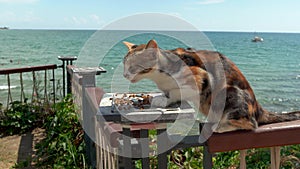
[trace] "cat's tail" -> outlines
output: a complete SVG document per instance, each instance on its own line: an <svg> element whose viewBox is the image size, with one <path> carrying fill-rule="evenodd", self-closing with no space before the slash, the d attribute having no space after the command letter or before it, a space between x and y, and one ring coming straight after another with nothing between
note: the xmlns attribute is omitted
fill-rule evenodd
<svg viewBox="0 0 300 169"><path fill-rule="evenodd" d="M260 125L274 123L285 122L289 121L300 120L300 111L291 112L287 113L275 113L271 112L265 111L264 110L263 117L258 120L258 124Z"/></svg>

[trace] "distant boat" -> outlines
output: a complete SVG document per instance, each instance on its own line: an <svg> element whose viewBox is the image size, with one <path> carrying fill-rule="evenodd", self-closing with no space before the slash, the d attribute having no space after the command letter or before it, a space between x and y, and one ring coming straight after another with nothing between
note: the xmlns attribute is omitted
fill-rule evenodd
<svg viewBox="0 0 300 169"><path fill-rule="evenodd" d="M263 42L263 38L258 36L256 36L250 41L255 42Z"/></svg>
<svg viewBox="0 0 300 169"><path fill-rule="evenodd" d="M8 30L10 28L8 27L0 27L0 30Z"/></svg>

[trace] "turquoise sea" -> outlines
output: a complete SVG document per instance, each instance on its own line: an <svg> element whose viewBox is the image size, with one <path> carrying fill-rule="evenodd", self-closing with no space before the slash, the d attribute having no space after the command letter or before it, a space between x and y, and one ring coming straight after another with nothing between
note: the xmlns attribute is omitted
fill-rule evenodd
<svg viewBox="0 0 300 169"><path fill-rule="evenodd" d="M141 31L134 32L130 31L105 31L83 30L0 30L0 69L39 65L50 64L62 64L56 57L60 55L67 55L78 56L77 66L103 66L108 72L97 77L97 86L101 87L108 91L125 90L122 86L127 85L131 91L151 91L156 90L154 84L146 80L131 86L122 76L122 59L127 51L126 47L122 45L122 41L126 40L136 43L145 43L151 39L156 39L161 48L166 49L171 49L179 47L193 47L199 49L204 49L217 50L233 60L245 75L252 86L255 92L257 98L262 105L269 110L278 112L287 111L300 110L300 34L292 33L255 33L233 32L204 32L204 34L197 32L157 32L153 33L148 31L145 32ZM7 100L6 77L0 74L0 102L4 102ZM12 76L12 85L15 86L14 93L16 96L20 90L20 85L17 80L19 76ZM256 34L264 38L264 42L260 43L254 43L250 41ZM57 70L57 76L61 78L61 70ZM28 74L27 81L29 81L24 83L29 83L31 77Z"/></svg>

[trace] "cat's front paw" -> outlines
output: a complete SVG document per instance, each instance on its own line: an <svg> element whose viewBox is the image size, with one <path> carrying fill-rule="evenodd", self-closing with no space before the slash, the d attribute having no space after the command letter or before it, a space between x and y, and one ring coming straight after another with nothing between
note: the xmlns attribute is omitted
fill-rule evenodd
<svg viewBox="0 0 300 169"><path fill-rule="evenodd" d="M151 103L151 107L156 107L163 108L167 107L169 103L168 102L168 98L167 98L164 96L156 96L152 98Z"/></svg>

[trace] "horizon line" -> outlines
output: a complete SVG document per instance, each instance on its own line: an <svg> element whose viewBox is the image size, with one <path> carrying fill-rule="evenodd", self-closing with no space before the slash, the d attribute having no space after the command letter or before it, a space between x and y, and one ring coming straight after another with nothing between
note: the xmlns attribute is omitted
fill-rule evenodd
<svg viewBox="0 0 300 169"><path fill-rule="evenodd" d="M97 31L101 30L106 31L162 31L187 32L198 32L196 31L203 32L220 32L237 33L300 33L300 30L299 32L293 31L259 31L241 30L152 30L144 29L146 30L139 29L135 30L123 29L105 29L87 28L10 28L7 30L79 30L77 31L84 30ZM6 30L1 30L4 31L8 31Z"/></svg>

